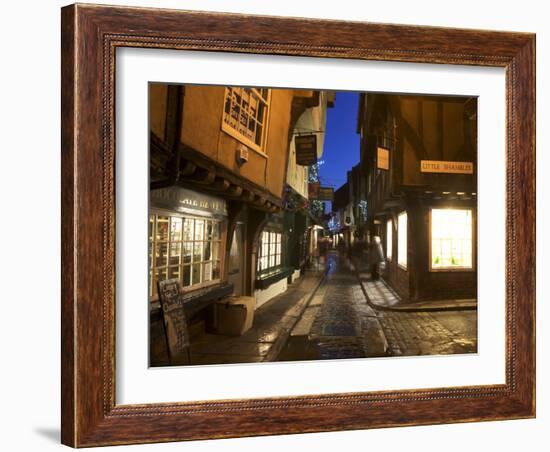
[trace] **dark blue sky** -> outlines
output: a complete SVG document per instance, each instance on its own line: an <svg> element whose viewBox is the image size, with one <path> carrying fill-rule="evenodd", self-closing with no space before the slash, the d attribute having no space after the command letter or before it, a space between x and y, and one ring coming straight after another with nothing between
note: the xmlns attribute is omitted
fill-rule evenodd
<svg viewBox="0 0 550 452"><path fill-rule="evenodd" d="M323 154L321 158L324 162L319 168L319 174L322 186L331 186L337 189L346 182L347 171L359 162L360 154L360 136L356 133L359 92L337 92L334 107L327 110L327 120ZM327 206L326 211L330 211L330 206Z"/></svg>

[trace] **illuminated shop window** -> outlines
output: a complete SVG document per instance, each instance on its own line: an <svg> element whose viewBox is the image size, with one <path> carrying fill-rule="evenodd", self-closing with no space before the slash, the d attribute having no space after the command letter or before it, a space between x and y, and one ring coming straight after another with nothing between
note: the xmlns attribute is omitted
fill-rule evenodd
<svg viewBox="0 0 550 452"><path fill-rule="evenodd" d="M270 90L266 89L231 87L226 87L222 129L249 147L258 151L263 151L265 139Z"/></svg>
<svg viewBox="0 0 550 452"><path fill-rule="evenodd" d="M268 231L264 230L261 235L260 242L258 249L258 261L257 270L260 277L265 276L278 270L281 266L282 235L280 232Z"/></svg>
<svg viewBox="0 0 550 452"><path fill-rule="evenodd" d="M406 269L407 267L407 212L403 212L398 215L398 241L397 245L398 259L398 264Z"/></svg>
<svg viewBox="0 0 550 452"><path fill-rule="evenodd" d="M157 282L166 279L177 278L183 287L196 286L218 281L220 277L221 257L220 253L221 243L220 221L200 218L159 215L150 215L149 228L149 297L155 297L157 292Z"/></svg>
<svg viewBox="0 0 550 452"><path fill-rule="evenodd" d="M388 260L392 260L392 254L393 236L392 221L391 219L387 221L386 226L386 248L387 258Z"/></svg>
<svg viewBox="0 0 550 452"><path fill-rule="evenodd" d="M472 269L472 211L468 209L432 209L431 214L431 269Z"/></svg>

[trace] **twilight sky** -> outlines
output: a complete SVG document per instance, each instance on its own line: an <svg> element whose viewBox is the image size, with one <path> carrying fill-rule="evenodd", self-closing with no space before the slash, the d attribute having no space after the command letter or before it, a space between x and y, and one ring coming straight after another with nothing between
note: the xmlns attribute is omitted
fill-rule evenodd
<svg viewBox="0 0 550 452"><path fill-rule="evenodd" d="M356 133L359 92L337 92L334 107L327 110L327 121L323 155L321 159L325 163L319 166L319 173L322 186L331 186L337 189L346 182L346 172L359 162L360 152L360 136ZM326 207L326 212L330 211L330 206Z"/></svg>

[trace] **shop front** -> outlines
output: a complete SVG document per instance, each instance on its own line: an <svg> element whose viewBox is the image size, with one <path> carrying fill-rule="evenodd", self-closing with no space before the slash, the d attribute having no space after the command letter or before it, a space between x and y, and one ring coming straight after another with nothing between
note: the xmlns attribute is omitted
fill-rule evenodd
<svg viewBox="0 0 550 452"><path fill-rule="evenodd" d="M174 186L150 191L149 240L149 287L151 336L151 361L162 360L164 332L162 325L162 318L157 290L158 282L169 279L177 279L181 288L184 308L189 321L189 331L192 336L213 328L213 306L215 302L232 294L233 286L224 275L226 240L227 242L227 206L225 200L181 187Z"/></svg>

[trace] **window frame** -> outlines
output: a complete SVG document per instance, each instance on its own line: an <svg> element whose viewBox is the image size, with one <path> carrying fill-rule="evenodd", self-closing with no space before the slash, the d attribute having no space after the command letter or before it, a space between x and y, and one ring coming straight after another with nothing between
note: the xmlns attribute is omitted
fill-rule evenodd
<svg viewBox="0 0 550 452"><path fill-rule="evenodd" d="M282 231L268 228L264 228L261 232L259 237L256 258L256 279L266 279L280 272L284 268L283 261L283 245L284 235ZM267 245L268 249L268 253L266 257L263 253L264 244L263 237L264 233L269 233L269 240ZM272 266L268 264L273 256L276 262L277 255L279 258L279 263ZM279 235L279 242L271 242L271 234ZM263 259L267 259L268 267L260 269L260 265ZM270 248L273 243L275 246L275 253L271 253ZM279 245L279 250L277 253L277 245Z"/></svg>
<svg viewBox="0 0 550 452"><path fill-rule="evenodd" d="M212 216L191 215L165 210L154 209L149 212L149 223L152 217L156 218L153 222L151 233L148 237L148 246L152 246L150 252L148 247L148 296L150 302L154 302L158 300L158 294L156 290L157 279L156 274L159 269L166 269L168 279L170 267L178 267L179 271L178 279L183 292L189 292L218 284L223 280L223 274L225 254L223 245L224 243L224 228L225 219ZM205 243L207 242L219 244L218 259L212 259L213 255L211 247L211 259L208 261L204 261L204 247L202 247L201 260L197 262L200 266L200 283L184 286L183 281L184 267L189 266L192 274L194 263L194 253L195 243ZM219 235L217 239L205 240L205 235L202 240L195 240L194 229L192 240L184 240L184 225L186 219L195 221L198 220L215 222L219 224ZM204 281L203 276L204 266L209 262L212 263L212 271L214 261L219 261L219 277ZM157 226L159 217L168 217L168 231L167 240L157 240ZM156 249L158 243L166 243L167 249L166 265L161 266L157 266L155 261L156 257ZM171 241L171 230L172 218L180 218L181 222L180 240ZM179 243L179 260L178 264L170 265L170 251L172 243ZM191 256L191 260L189 264L184 263L184 254L183 247L186 242L192 243Z"/></svg>
<svg viewBox="0 0 550 452"><path fill-rule="evenodd" d="M271 101L272 89L268 88L242 87L236 86L225 86L221 122L221 130L267 159L266 147L271 109ZM265 112L261 139L261 143L259 144L244 135L225 120L227 114L225 110L225 105L229 90L244 90L249 88L260 100L264 104ZM261 93L260 89L266 89L267 93L265 98Z"/></svg>
<svg viewBox="0 0 550 452"><path fill-rule="evenodd" d="M407 271L408 267L408 215L407 210L404 210L397 215L397 265L403 270ZM403 264L400 260L400 248L401 250L400 241L400 233L401 229L400 220L404 215L406 220L405 225L405 263Z"/></svg>
<svg viewBox="0 0 550 452"><path fill-rule="evenodd" d="M473 207L430 207L429 211L428 232L428 264L430 272L472 272L476 271L476 222ZM433 210L463 210L471 212L471 227L472 231L471 242L471 249L472 263L471 267L458 266L452 267L433 267L432 260L432 214Z"/></svg>
<svg viewBox="0 0 550 452"><path fill-rule="evenodd" d="M393 249L393 220L394 219L390 218L386 221L386 257L388 261L392 261Z"/></svg>

